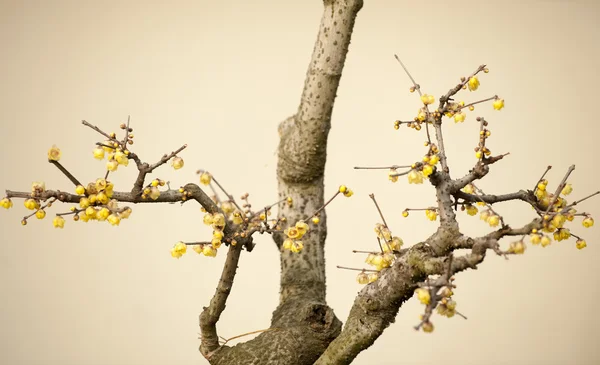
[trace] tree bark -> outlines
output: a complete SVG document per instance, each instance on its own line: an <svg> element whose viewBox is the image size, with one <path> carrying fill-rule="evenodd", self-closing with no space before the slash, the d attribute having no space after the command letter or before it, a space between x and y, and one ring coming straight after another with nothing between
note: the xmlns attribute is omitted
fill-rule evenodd
<svg viewBox="0 0 600 365"><path fill-rule="evenodd" d="M295 115L284 120L279 127L280 140L277 171L279 195L282 199L290 196L294 203L290 206L285 203L280 204L279 215L286 218L288 224L294 225L298 220L305 220L324 204L324 174L328 133L331 127L331 116L356 17L363 4L363 0L325 0L319 31L307 73L299 107ZM282 248L283 235L275 235L274 239L281 251L281 279L280 302L273 314L270 330L249 341L232 347L224 346L213 353L209 360L211 364L269 364L314 364L334 338L339 335L342 325L326 302L325 266L324 253L326 234L326 214L322 212L318 226L311 225L310 232L303 238L304 248L300 253L292 253Z"/></svg>

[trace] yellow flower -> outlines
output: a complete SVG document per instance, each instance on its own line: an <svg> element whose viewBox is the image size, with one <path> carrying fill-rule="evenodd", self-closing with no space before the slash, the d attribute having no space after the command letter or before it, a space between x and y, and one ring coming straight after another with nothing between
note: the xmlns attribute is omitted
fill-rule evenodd
<svg viewBox="0 0 600 365"><path fill-rule="evenodd" d="M429 333L430 333L434 331L434 326L430 321L423 323L422 328L424 332Z"/></svg>
<svg viewBox="0 0 600 365"><path fill-rule="evenodd" d="M10 209L13 205L12 201L8 198L4 198L0 200L0 207L7 209Z"/></svg>
<svg viewBox="0 0 600 365"><path fill-rule="evenodd" d="M153 200L157 200L160 196L160 190L157 188L159 187L152 187L150 190L149 197Z"/></svg>
<svg viewBox="0 0 600 365"><path fill-rule="evenodd" d="M171 247L170 253L173 258L175 258L179 259L182 255L175 250L175 247L173 247L172 249Z"/></svg>
<svg viewBox="0 0 600 365"><path fill-rule="evenodd" d="M585 228L589 228L593 226L594 225L594 221L592 217L590 216L585 216L587 217L583 219L582 224Z"/></svg>
<svg viewBox="0 0 600 365"><path fill-rule="evenodd" d="M545 180L540 181L537 186L537 189L544 191L545 191L548 183L548 181L544 179Z"/></svg>
<svg viewBox="0 0 600 365"><path fill-rule="evenodd" d="M477 76L473 76L469 79L468 84L468 88L470 91L474 91L477 90L480 84L479 80L478 80Z"/></svg>
<svg viewBox="0 0 600 365"><path fill-rule="evenodd" d="M212 179L212 175L211 174L207 172L203 172L200 177L200 182L204 185L208 185L210 184Z"/></svg>
<svg viewBox="0 0 600 365"><path fill-rule="evenodd" d="M422 169L423 176L425 177L429 177L433 172L433 167L431 165L427 164L425 164Z"/></svg>
<svg viewBox="0 0 600 365"><path fill-rule="evenodd" d="M436 210L432 210L426 209L425 212L426 216L429 220L434 221L437 219L437 215L438 215Z"/></svg>
<svg viewBox="0 0 600 365"><path fill-rule="evenodd" d="M510 244L509 251L515 254L523 254L525 251L526 247L523 241L516 241L518 242L513 242Z"/></svg>
<svg viewBox="0 0 600 365"><path fill-rule="evenodd" d="M37 201L33 199L27 199L24 201L24 205L27 209L32 210L39 209L40 206L38 201Z"/></svg>
<svg viewBox="0 0 600 365"><path fill-rule="evenodd" d="M206 213L203 218L203 223L206 225L212 225L214 220L214 218L212 214L210 213Z"/></svg>
<svg viewBox="0 0 600 365"><path fill-rule="evenodd" d="M363 285L368 283L369 282L368 275L364 272L362 272L357 275L357 281L358 283Z"/></svg>
<svg viewBox="0 0 600 365"><path fill-rule="evenodd" d="M53 226L56 228L64 228L65 220L62 216L56 216L53 221Z"/></svg>
<svg viewBox="0 0 600 365"><path fill-rule="evenodd" d="M83 186L79 185L78 185L75 190L75 193L79 195L81 195L85 194L85 188Z"/></svg>
<svg viewBox="0 0 600 365"><path fill-rule="evenodd" d="M474 194L475 192L474 186L472 184L468 184L462 189L464 193L470 194Z"/></svg>
<svg viewBox="0 0 600 365"><path fill-rule="evenodd" d="M237 210L232 214L232 222L235 224L242 224L244 221L242 214L242 213Z"/></svg>
<svg viewBox="0 0 600 365"><path fill-rule="evenodd" d="M404 217L408 217L409 216L409 212L406 210L405 209L402 213L403 218Z"/></svg>
<svg viewBox="0 0 600 365"><path fill-rule="evenodd" d="M492 227L497 227L500 222L500 220L498 216L494 214L495 215L491 215L487 220L487 223Z"/></svg>
<svg viewBox="0 0 600 365"><path fill-rule="evenodd" d="M344 194L347 190L347 187L344 185L340 185L339 189L338 189L340 193Z"/></svg>
<svg viewBox="0 0 600 365"><path fill-rule="evenodd" d="M128 219L132 212L132 209L130 208L128 208L119 214L119 215L121 219Z"/></svg>
<svg viewBox="0 0 600 365"><path fill-rule="evenodd" d="M542 238L540 234L534 233L533 232L530 236L530 240L532 244L536 245L540 243Z"/></svg>
<svg viewBox="0 0 600 365"><path fill-rule="evenodd" d="M217 250L211 245L204 245L202 252L205 256L210 257L216 257L217 254Z"/></svg>
<svg viewBox="0 0 600 365"><path fill-rule="evenodd" d="M195 252L199 254L202 254L203 249L203 245L193 245L193 247L192 247Z"/></svg>
<svg viewBox="0 0 600 365"><path fill-rule="evenodd" d="M421 97L421 101L426 105L434 104L435 100L434 96L426 94L424 94Z"/></svg>
<svg viewBox="0 0 600 365"><path fill-rule="evenodd" d="M286 238L283 243L283 248L289 250L290 250L294 241L292 239L288 238Z"/></svg>
<svg viewBox="0 0 600 365"><path fill-rule="evenodd" d="M543 235L540 242L542 247L546 247L546 246L550 245L551 241L549 237L545 235Z"/></svg>
<svg viewBox="0 0 600 365"><path fill-rule="evenodd" d="M96 216L98 221L102 221L106 220L109 216L111 214L109 209L105 207L103 207L97 212Z"/></svg>
<svg viewBox="0 0 600 365"><path fill-rule="evenodd" d="M235 209L235 207L232 202L228 201L224 201L226 202L221 203L221 209L225 214L229 214L233 212Z"/></svg>
<svg viewBox="0 0 600 365"><path fill-rule="evenodd" d="M425 121L427 119L427 115L423 109L420 109L417 116L417 120L421 122Z"/></svg>
<svg viewBox="0 0 600 365"><path fill-rule="evenodd" d="M119 215L112 213L114 214L110 214L107 218L107 220L110 224L114 226L118 226L120 223L120 219ZM87 214L87 211L86 212Z"/></svg>
<svg viewBox="0 0 600 365"><path fill-rule="evenodd" d="M423 288L419 288L415 290L415 292L419 301L423 304L427 305L429 304L431 299L430 295L429 290Z"/></svg>
<svg viewBox="0 0 600 365"><path fill-rule="evenodd" d="M289 237L287 238L296 239L302 237L302 235L299 230L295 227L288 227L288 228L284 230L284 234L285 234Z"/></svg>
<svg viewBox="0 0 600 365"><path fill-rule="evenodd" d="M107 170L113 172L117 170L119 165L119 163L115 160L110 160L106 165Z"/></svg>
<svg viewBox="0 0 600 365"><path fill-rule="evenodd" d="M428 163L432 166L435 166L439 161L440 160L439 155L435 154L431 156Z"/></svg>
<svg viewBox="0 0 600 365"><path fill-rule="evenodd" d="M61 157L61 152L59 148L55 145L53 145L52 148L49 149L48 154L48 160L51 161L59 161Z"/></svg>
<svg viewBox="0 0 600 365"><path fill-rule="evenodd" d="M377 223L374 229L374 230L378 237L382 239L387 242L388 241L392 238L390 230L382 224L381 223Z"/></svg>
<svg viewBox="0 0 600 365"><path fill-rule="evenodd" d="M348 188L347 187L343 193L344 196L346 197L350 197L355 193L350 189Z"/></svg>
<svg viewBox="0 0 600 365"><path fill-rule="evenodd" d="M171 256L175 258L179 258L185 254L187 250L187 245L184 244L186 243L181 242L177 242L171 250Z"/></svg>
<svg viewBox="0 0 600 365"><path fill-rule="evenodd" d="M42 219L46 216L46 212L43 210L38 210L35 215L37 219Z"/></svg>
<svg viewBox="0 0 600 365"><path fill-rule="evenodd" d="M468 215L473 216L477 214L479 209L471 204L467 204L466 206L465 204L466 211Z"/></svg>
<svg viewBox="0 0 600 365"><path fill-rule="evenodd" d="M464 122L464 121L466 117L466 113L462 112L461 112L454 114L454 119L455 123Z"/></svg>
<svg viewBox="0 0 600 365"><path fill-rule="evenodd" d="M397 182L399 178L399 177L394 175L397 173L395 169L390 169L390 171L388 173L388 179L392 182Z"/></svg>
<svg viewBox="0 0 600 365"><path fill-rule="evenodd" d="M315 224L319 224L320 220L319 217L316 216L312 218L312 223Z"/></svg>
<svg viewBox="0 0 600 365"><path fill-rule="evenodd" d="M580 250L586 247L587 245L586 241L582 239L580 239L576 241L576 248Z"/></svg>
<svg viewBox="0 0 600 365"><path fill-rule="evenodd" d="M96 195L96 200L102 204L107 204L109 200L109 199L105 192L101 192Z"/></svg>
<svg viewBox="0 0 600 365"><path fill-rule="evenodd" d="M89 217L91 219L96 219L97 210L92 207L88 207L85 211L85 215Z"/></svg>
<svg viewBox="0 0 600 365"><path fill-rule="evenodd" d="M102 148L98 146L93 151L93 155L95 159L102 160L105 156L105 150Z"/></svg>
<svg viewBox="0 0 600 365"><path fill-rule="evenodd" d="M32 196L42 194L45 190L45 183L43 182L34 182L33 181L31 190L32 192Z"/></svg>
<svg viewBox="0 0 600 365"><path fill-rule="evenodd" d="M480 213L480 219L484 221L487 221L489 218L491 214L489 210L485 210Z"/></svg>
<svg viewBox="0 0 600 365"><path fill-rule="evenodd" d="M496 110L501 110L504 106L504 99L496 99L493 103L493 108Z"/></svg>
<svg viewBox="0 0 600 365"><path fill-rule="evenodd" d="M302 251L303 247L303 242L301 241L294 241L290 250L295 253L298 253Z"/></svg>
<svg viewBox="0 0 600 365"><path fill-rule="evenodd" d="M212 215L212 224L214 229L218 230L222 230L225 226L226 225L225 216L222 214L220 213L216 213Z"/></svg>
<svg viewBox="0 0 600 365"><path fill-rule="evenodd" d="M573 190L572 185L570 184L566 184L564 188L562 189L561 194L565 195L569 195Z"/></svg>
<svg viewBox="0 0 600 365"><path fill-rule="evenodd" d="M181 169L184 165L184 161L181 157L175 156L177 157L174 157L171 164L174 169L176 170Z"/></svg>
<svg viewBox="0 0 600 365"><path fill-rule="evenodd" d="M123 165L127 163L129 163L124 160L128 160L127 156L120 150L117 150L114 155L114 160L116 160L118 164L122 164Z"/></svg>
<svg viewBox="0 0 600 365"><path fill-rule="evenodd" d="M114 191L114 184L111 182L107 182L107 187L106 185L105 191L106 195L110 198L112 198Z"/></svg>
<svg viewBox="0 0 600 365"><path fill-rule="evenodd" d="M415 183L413 184L419 184L423 183L423 174L419 171L412 169L408 175L408 180L409 184Z"/></svg>
<svg viewBox="0 0 600 365"><path fill-rule="evenodd" d="M370 283L374 282L378 279L379 275L377 272L372 272L368 274L368 282Z"/></svg>
<svg viewBox="0 0 600 365"><path fill-rule="evenodd" d="M394 237L384 245L383 246L383 251L386 252L389 250L392 250L399 251L404 242L403 241L400 237L394 236Z"/></svg>
<svg viewBox="0 0 600 365"><path fill-rule="evenodd" d="M301 237L309 230L309 226L303 221L298 221L295 225L295 227L298 231L300 233L300 237Z"/></svg>
<svg viewBox="0 0 600 365"><path fill-rule="evenodd" d="M82 209L85 209L90 206L91 203L89 199L85 197L82 197L80 200L79 204Z"/></svg>
<svg viewBox="0 0 600 365"><path fill-rule="evenodd" d="M477 159L481 159L483 155L481 151L477 151L475 154L475 156Z"/></svg>

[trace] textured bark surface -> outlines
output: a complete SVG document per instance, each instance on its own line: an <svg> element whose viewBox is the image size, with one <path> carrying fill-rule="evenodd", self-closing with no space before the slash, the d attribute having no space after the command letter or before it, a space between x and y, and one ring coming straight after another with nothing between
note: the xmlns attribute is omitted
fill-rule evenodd
<svg viewBox="0 0 600 365"><path fill-rule="evenodd" d="M279 195L282 199L290 197L294 200L292 206L282 203L279 210L280 217L285 217L288 224L294 224L299 220L305 220L324 204L324 174L328 133L331 127L331 116L356 16L363 4L362 0L324 0L324 9L317 38L307 73L299 107L296 114L283 121L279 127L280 140L277 171ZM313 364L340 333L342 325L326 302L325 268L324 251L326 235L326 214L322 211L319 226L311 225L311 232L303 238L304 248L300 254L281 249L282 235L275 235L274 239L281 251L281 281L280 302L273 314L270 330L261 334L254 339L233 347L223 346L212 354L209 359L211 364Z"/></svg>

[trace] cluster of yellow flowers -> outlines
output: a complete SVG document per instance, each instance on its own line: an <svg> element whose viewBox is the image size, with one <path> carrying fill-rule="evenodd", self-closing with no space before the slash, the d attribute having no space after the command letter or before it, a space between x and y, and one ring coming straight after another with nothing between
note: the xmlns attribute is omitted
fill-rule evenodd
<svg viewBox="0 0 600 365"><path fill-rule="evenodd" d="M366 284L374 282L378 279L380 271L391 266L395 260L395 256L394 251L399 251L404 243L400 237L396 236L392 236L392 234L388 227L378 222L375 226L374 230L378 238L384 242L381 245L382 252L378 253L369 253L365 261L369 265L374 267L375 271L371 272L368 274L364 271L358 274L357 281L360 284Z"/></svg>
<svg viewBox="0 0 600 365"><path fill-rule="evenodd" d="M93 153L94 158L99 160L103 160L106 155L107 159L106 166L107 170L112 172L116 171L120 165L127 167L129 163L129 159L128 157L130 153L129 150L124 150L119 147L119 143L108 140L103 143L103 146L98 146L94 148Z"/></svg>
<svg viewBox="0 0 600 365"><path fill-rule="evenodd" d="M422 162L418 162L411 165L411 170L407 176L409 184L419 184L423 183L424 179L429 177L434 171L434 166L438 163L440 159L438 153L439 151L435 145L432 145L428 154L423 157ZM396 171L391 170L389 175L389 179L393 182L397 181L398 177L392 174Z"/></svg>
<svg viewBox="0 0 600 365"><path fill-rule="evenodd" d="M210 214L212 213L206 213L203 218L203 223L212 227L213 231L212 239L210 243L204 243L192 244L193 248L198 254L202 254L209 257L215 257L217 254L217 250L221 247L224 236L224 232L223 231L227 223L224 214L220 213ZM177 242L171 249L171 256L174 258L179 258L187 252L187 245L182 242Z"/></svg>
<svg viewBox="0 0 600 365"><path fill-rule="evenodd" d="M76 187L75 192L79 195L83 195L80 199L79 204L79 208L73 206L70 210L76 214L72 217L76 221L81 220L87 223L89 220L106 221L114 226L118 226L121 220L129 217L132 211L131 208L119 209L117 200L111 199L114 193L114 184L103 178L99 178L94 182L89 183L86 187L80 185ZM56 216L54 223L55 227L60 228L64 227L64 219L60 216Z"/></svg>
<svg viewBox="0 0 600 365"><path fill-rule="evenodd" d="M157 179L153 179L151 183L143 189L141 197L142 199L146 199L149 198L153 200L157 200L160 196L161 193L159 189L159 186L165 186L166 182L160 179L156 178Z"/></svg>
<svg viewBox="0 0 600 365"><path fill-rule="evenodd" d="M548 213L542 216L542 227L541 232L536 229L532 230L530 237L531 243L535 245L539 244L543 247L550 245L552 239L545 233L553 233L552 238L558 242L570 238L572 235L569 229L563 226L568 222L572 222L577 214L577 210L573 208L569 208L567 200L560 195L567 196L574 190L571 184L566 184L561 191L558 197L547 191L548 180L543 179L537 185L534 193L538 203L542 208L547 209ZM588 214L586 214L581 224L586 228L593 226L595 220ZM588 245L584 239L577 237L576 248L582 249Z"/></svg>
<svg viewBox="0 0 600 365"><path fill-rule="evenodd" d="M436 208L425 209L425 214L428 219L432 221L434 221L436 220L438 215L437 210Z"/></svg>
<svg viewBox="0 0 600 365"><path fill-rule="evenodd" d="M437 297L439 298L436 302L436 310L440 315L452 318L456 313L456 302L451 298L454 293L449 287L443 287ZM422 288L416 288L415 294L420 303L426 306L432 305L432 289ZM433 324L429 321L425 322L421 327L423 331L428 333L433 332L434 328ZM423 317L421 314L420 318L422 321Z"/></svg>
<svg viewBox="0 0 600 365"><path fill-rule="evenodd" d="M283 249L288 250L295 253L299 253L304 247L303 243L300 239L309 231L309 226L302 220L297 222L294 226L289 227L284 230L284 234L288 237L283 241Z"/></svg>
<svg viewBox="0 0 600 365"><path fill-rule="evenodd" d="M346 186L344 185L340 185L339 190L339 192L343 194L346 197L351 197L354 193L353 191Z"/></svg>

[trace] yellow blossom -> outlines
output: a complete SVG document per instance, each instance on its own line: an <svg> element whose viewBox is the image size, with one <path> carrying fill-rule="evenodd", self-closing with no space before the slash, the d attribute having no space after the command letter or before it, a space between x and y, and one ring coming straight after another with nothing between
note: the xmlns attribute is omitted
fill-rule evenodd
<svg viewBox="0 0 600 365"><path fill-rule="evenodd" d="M97 212L96 217L98 221L104 221L108 218L111 213L109 209L105 207L103 207Z"/></svg>
<svg viewBox="0 0 600 365"><path fill-rule="evenodd" d="M309 230L309 226L303 221L298 221L295 225L295 227L298 231L300 233L300 237L301 237Z"/></svg>
<svg viewBox="0 0 600 365"><path fill-rule="evenodd" d="M468 84L468 88L470 91L474 91L477 90L480 84L479 80L478 80L477 76L473 76L469 79Z"/></svg>
<svg viewBox="0 0 600 365"><path fill-rule="evenodd" d="M546 247L546 246L550 245L551 241L549 237L545 235L543 235L540 242L542 247Z"/></svg>
<svg viewBox="0 0 600 365"><path fill-rule="evenodd" d="M61 157L61 152L59 148L55 145L53 145L52 148L49 149L48 154L48 160L51 161L59 161Z"/></svg>
<svg viewBox="0 0 600 365"><path fill-rule="evenodd" d="M96 195L96 200L102 204L107 204L109 200L109 199L105 192L101 192Z"/></svg>
<svg viewBox="0 0 600 365"><path fill-rule="evenodd" d="M408 180L409 184L415 183L413 184L419 184L423 183L423 174L419 171L412 169L408 175Z"/></svg>
<svg viewBox="0 0 600 365"><path fill-rule="evenodd" d="M27 199L24 201L24 205L27 209L32 210L39 209L40 206L38 201L37 201L33 199Z"/></svg>
<svg viewBox="0 0 600 365"><path fill-rule="evenodd" d="M111 225L115 226L118 226L120 223L120 219L119 215L112 213L114 214L110 214L107 218L107 220Z"/></svg>
<svg viewBox="0 0 600 365"><path fill-rule="evenodd" d="M392 182L397 182L399 178L400 177L396 176L397 172L395 169L390 169L390 171L388 173L388 179Z"/></svg>
<svg viewBox="0 0 600 365"><path fill-rule="evenodd" d="M541 235L536 233L532 233L530 236L530 239L531 243L535 245L540 244L541 240Z"/></svg>
<svg viewBox="0 0 600 365"><path fill-rule="evenodd" d="M0 200L0 207L7 209L10 209L13 205L12 201L8 198L4 198Z"/></svg>
<svg viewBox="0 0 600 365"><path fill-rule="evenodd" d="M208 185L210 184L212 179L212 175L211 174L207 172L203 172L200 176L200 182L204 185Z"/></svg>
<svg viewBox="0 0 600 365"><path fill-rule="evenodd" d="M562 190L561 193L563 195L568 195L573 191L572 184L566 184Z"/></svg>
<svg viewBox="0 0 600 365"><path fill-rule="evenodd" d="M160 190L157 188L159 187L152 187L150 190L149 197L153 200L157 200L160 196Z"/></svg>
<svg viewBox="0 0 600 365"><path fill-rule="evenodd" d="M106 166L107 170L113 172L117 170L119 165L119 163L115 160L111 160L107 162Z"/></svg>
<svg viewBox="0 0 600 365"><path fill-rule="evenodd" d="M435 100L434 96L426 94L424 94L421 97L421 101L426 105L434 104Z"/></svg>
<svg viewBox="0 0 600 365"><path fill-rule="evenodd" d="M202 254L203 249L203 245L193 245L193 247L192 247L195 252L199 254Z"/></svg>
<svg viewBox="0 0 600 365"><path fill-rule="evenodd" d="M368 282L370 283L375 282L378 278L379 276L377 272L372 272L368 274Z"/></svg>
<svg viewBox="0 0 600 365"><path fill-rule="evenodd" d="M419 288L415 290L415 292L419 301L423 304L427 305L430 303L431 297L429 291L429 290L423 288Z"/></svg>
<svg viewBox="0 0 600 365"><path fill-rule="evenodd" d="M518 242L513 242L511 243L509 248L509 252L516 254L523 254L525 251L526 247L523 241L516 241Z"/></svg>
<svg viewBox="0 0 600 365"><path fill-rule="evenodd" d="M85 188L83 186L79 185L78 185L75 190L76 194L81 195L85 194Z"/></svg>
<svg viewBox="0 0 600 365"><path fill-rule="evenodd" d="M105 156L105 150L102 148L98 146L93 151L93 155L95 159L102 160Z"/></svg>
<svg viewBox="0 0 600 365"><path fill-rule="evenodd" d="M431 156L428 163L432 166L435 166L439 161L440 160L439 155L435 154Z"/></svg>
<svg viewBox="0 0 600 365"><path fill-rule="evenodd" d="M53 226L56 228L64 228L65 220L62 216L56 216L53 221Z"/></svg>
<svg viewBox="0 0 600 365"><path fill-rule="evenodd" d="M212 214L210 213L206 213L203 218L203 223L206 225L212 225L214 220L214 218Z"/></svg>
<svg viewBox="0 0 600 365"><path fill-rule="evenodd" d="M587 217L583 219L582 224L585 228L589 228L593 226L594 225L594 221L592 217L590 216L585 216Z"/></svg>
<svg viewBox="0 0 600 365"><path fill-rule="evenodd" d="M313 224L319 224L320 220L319 217L316 216L311 219Z"/></svg>
<svg viewBox="0 0 600 365"><path fill-rule="evenodd" d="M42 219L46 216L46 212L43 210L38 210L35 215L37 219Z"/></svg>
<svg viewBox="0 0 600 365"><path fill-rule="evenodd" d="M347 187L344 185L340 185L339 189L338 189L340 193L344 194L347 190Z"/></svg>
<svg viewBox="0 0 600 365"><path fill-rule="evenodd" d="M85 197L82 197L80 200L79 204L81 208L85 209L90 206L91 203L89 199Z"/></svg>
<svg viewBox="0 0 600 365"><path fill-rule="evenodd" d="M284 234L285 234L289 237L287 238L296 239L302 237L302 235L299 230L295 227L288 227L288 228L284 230Z"/></svg>
<svg viewBox="0 0 600 365"><path fill-rule="evenodd" d="M586 241L582 239L578 239L576 242L576 248L580 250L586 247L587 245Z"/></svg>
<svg viewBox="0 0 600 365"><path fill-rule="evenodd" d="M466 117L466 113L462 112L459 112L454 115L454 119L455 123L464 122L464 121Z"/></svg>
<svg viewBox="0 0 600 365"><path fill-rule="evenodd" d="M211 241L211 246L212 244L213 248L217 249L222 245L222 241L220 239L214 238Z"/></svg>
<svg viewBox="0 0 600 365"><path fill-rule="evenodd" d="M120 218L123 219L128 219L132 212L132 210L131 208L127 208L119 214Z"/></svg>
<svg viewBox="0 0 600 365"><path fill-rule="evenodd" d="M242 213L240 211L236 210L232 215L232 222L235 224L242 224L244 221Z"/></svg>
<svg viewBox="0 0 600 365"><path fill-rule="evenodd" d="M225 214L229 214L233 212L235 209L235 207L233 203L229 201L223 201L225 202L221 203L221 209Z"/></svg>
<svg viewBox="0 0 600 365"><path fill-rule="evenodd" d="M283 248L287 250L290 250L294 241L292 239L288 238L286 238L283 243Z"/></svg>
<svg viewBox="0 0 600 365"><path fill-rule="evenodd" d="M471 204L467 204L466 206L465 204L465 209L468 215L473 216L477 214L479 209Z"/></svg>
<svg viewBox="0 0 600 365"><path fill-rule="evenodd" d="M224 215L220 213L214 213L216 214L212 215L212 222L213 228L217 229L218 230L222 230L226 224Z"/></svg>
<svg viewBox="0 0 600 365"><path fill-rule="evenodd" d="M429 210L431 209L426 209L425 212L426 216L429 220L434 221L437 219L437 215L438 215L436 210L435 209Z"/></svg>
<svg viewBox="0 0 600 365"><path fill-rule="evenodd" d="M363 285L368 283L369 282L368 275L364 272L362 272L357 275L357 281L358 283Z"/></svg>
<svg viewBox="0 0 600 365"><path fill-rule="evenodd" d="M174 169L176 170L181 169L184 165L184 161L181 157L175 156L177 157L174 157L171 164Z"/></svg>
<svg viewBox="0 0 600 365"><path fill-rule="evenodd" d="M32 185L31 189L32 193L32 196L42 194L45 190L45 183L43 182L33 182Z"/></svg>
<svg viewBox="0 0 600 365"><path fill-rule="evenodd" d="M403 218L404 217L408 217L409 216L409 212L406 210L405 209L402 213Z"/></svg>
<svg viewBox="0 0 600 365"><path fill-rule="evenodd" d="M172 256L174 251L175 255L174 257L178 258L180 257L187 252L187 246L185 243L181 242L177 242L174 246L172 250Z"/></svg>
<svg viewBox="0 0 600 365"><path fill-rule="evenodd" d="M504 106L504 99L496 99L493 103L493 108L496 110L501 110Z"/></svg>
<svg viewBox="0 0 600 365"><path fill-rule="evenodd" d="M496 227L500 223L500 219L496 214L492 215L487 219L487 223L492 227Z"/></svg>
<svg viewBox="0 0 600 365"><path fill-rule="evenodd" d="M209 257L216 257L217 254L217 250L211 245L204 245L202 253L206 256Z"/></svg>
<svg viewBox="0 0 600 365"><path fill-rule="evenodd" d="M423 176L425 177L429 177L433 172L433 167L429 164L425 164L422 169Z"/></svg>
<svg viewBox="0 0 600 365"><path fill-rule="evenodd" d="M464 193L470 194L474 194L475 192L474 186L472 184L468 184L462 189Z"/></svg>
<svg viewBox="0 0 600 365"><path fill-rule="evenodd" d="M96 219L97 210L92 207L88 207L85 211L85 215L89 217L91 219Z"/></svg>
<svg viewBox="0 0 600 365"><path fill-rule="evenodd" d="M294 241L293 245L292 243L291 251L295 253L299 253L303 248L303 242L301 241Z"/></svg>
<svg viewBox="0 0 600 365"><path fill-rule="evenodd" d="M434 326L430 321L423 323L422 328L424 332L429 333L430 333L434 331Z"/></svg>

